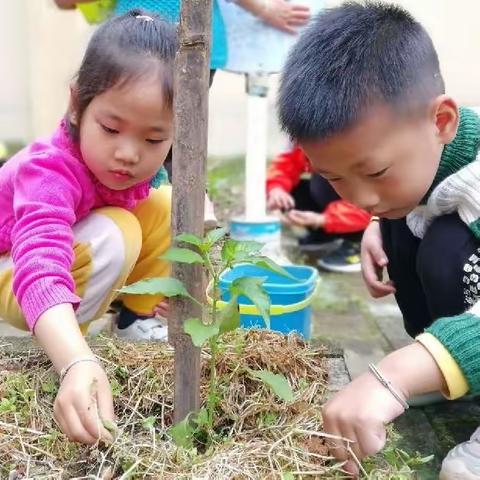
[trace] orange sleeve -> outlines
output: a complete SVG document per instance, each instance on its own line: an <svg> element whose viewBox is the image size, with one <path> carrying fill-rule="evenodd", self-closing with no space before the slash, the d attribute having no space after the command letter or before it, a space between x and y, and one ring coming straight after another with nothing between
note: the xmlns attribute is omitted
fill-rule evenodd
<svg viewBox="0 0 480 480"><path fill-rule="evenodd" d="M280 154L271 161L267 173L267 183L266 188L268 193L272 188L279 187L287 192L291 192L296 185L300 182L300 178L303 173L310 171L310 165L304 153L297 146L293 150Z"/></svg>
<svg viewBox="0 0 480 480"><path fill-rule="evenodd" d="M369 213L344 200L338 200L330 203L324 211L325 217L325 221L324 230L328 233L350 233L363 231L369 224L371 217Z"/></svg>

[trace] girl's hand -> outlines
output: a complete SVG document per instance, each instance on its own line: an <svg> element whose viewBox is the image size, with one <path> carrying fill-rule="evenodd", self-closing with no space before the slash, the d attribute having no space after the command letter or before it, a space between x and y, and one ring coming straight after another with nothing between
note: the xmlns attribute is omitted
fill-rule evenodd
<svg viewBox="0 0 480 480"><path fill-rule="evenodd" d="M311 16L309 7L307 6L292 4L285 0L262 0L265 2L263 8L259 13L259 17L265 22L277 29L292 34L298 34L298 28L307 24Z"/></svg>
<svg viewBox="0 0 480 480"><path fill-rule="evenodd" d="M269 210L281 209L282 210L289 210L295 207L295 201L291 195L282 188L278 187L273 187L270 191L268 195L267 202L267 206Z"/></svg>
<svg viewBox="0 0 480 480"><path fill-rule="evenodd" d="M169 312L169 305L168 300L164 300L154 308L153 313L154 315L158 315L165 318L168 318Z"/></svg>
<svg viewBox="0 0 480 480"><path fill-rule="evenodd" d="M326 215L311 211L291 210L285 214L285 216L291 225L313 228L316 229L323 228L325 221L325 216Z"/></svg>
<svg viewBox="0 0 480 480"><path fill-rule="evenodd" d="M108 442L112 442L112 436L102 425L103 421L114 422L113 402L110 386L103 368L95 362L80 362L72 366L65 375L54 403L54 415L61 429L71 440L91 445L101 439ZM37 340L51 360L57 373L76 360L84 358L95 358L91 350L81 333L71 304L60 304L46 310L36 322L34 332Z"/></svg>
<svg viewBox="0 0 480 480"><path fill-rule="evenodd" d="M361 243L361 257L362 275L368 290L372 297L377 298L383 297L390 294L395 293L395 288L392 281L383 282L383 271L388 263L388 259L383 249L383 245L382 240L379 221L372 221L365 231Z"/></svg>
<svg viewBox="0 0 480 480"><path fill-rule="evenodd" d="M73 441L86 444L93 444L101 440L110 443L114 440L111 434L104 426L103 422L114 423L113 400L110 385L105 372L101 366L94 362L81 362L72 366L65 376L63 380L54 403L54 415L62 431Z"/></svg>

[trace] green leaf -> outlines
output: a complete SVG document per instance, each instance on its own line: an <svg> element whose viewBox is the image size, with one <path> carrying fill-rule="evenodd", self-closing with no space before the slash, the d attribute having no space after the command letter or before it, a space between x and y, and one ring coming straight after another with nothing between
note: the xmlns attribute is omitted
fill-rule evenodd
<svg viewBox="0 0 480 480"><path fill-rule="evenodd" d="M102 419L102 423L105 429L110 432L113 436L116 436L118 433L118 427L116 423L110 420Z"/></svg>
<svg viewBox="0 0 480 480"><path fill-rule="evenodd" d="M192 264L197 263L202 264L205 262L202 258L198 253L191 250L187 248L170 248L166 253L158 259L174 262Z"/></svg>
<svg viewBox="0 0 480 480"><path fill-rule="evenodd" d="M264 256L249 256L245 261L254 265L258 267L263 268L270 271L293 280L297 279L289 273L289 272L279 265L274 261L268 257Z"/></svg>
<svg viewBox="0 0 480 480"><path fill-rule="evenodd" d="M228 230L227 228L219 228L211 230L207 233L207 234L204 241L204 244L209 246L210 247L212 246L225 236L227 234Z"/></svg>
<svg viewBox="0 0 480 480"><path fill-rule="evenodd" d="M47 380L49 381L44 381L41 385L41 390L46 393L54 393L58 390L57 387L56 383L51 379Z"/></svg>
<svg viewBox="0 0 480 480"><path fill-rule="evenodd" d="M191 298L190 294L186 290L182 282L177 279L169 277L159 277L157 278L145 279L124 287L120 291L120 293L135 294L147 294L154 295L161 294L167 297L183 296Z"/></svg>
<svg viewBox="0 0 480 480"><path fill-rule="evenodd" d="M142 421L142 426L145 430L149 431L153 429L156 421L156 416L149 416Z"/></svg>
<svg viewBox="0 0 480 480"><path fill-rule="evenodd" d="M175 237L175 240L179 242L183 242L189 244L199 247L203 244L203 240L199 237L195 235L186 233L183 233Z"/></svg>
<svg viewBox="0 0 480 480"><path fill-rule="evenodd" d="M218 312L217 323L219 327L219 333L222 334L237 329L240 325L240 317L238 301L238 295L233 295L225 308L224 308Z"/></svg>
<svg viewBox="0 0 480 480"><path fill-rule="evenodd" d="M191 338L193 344L197 347L201 347L205 341L214 336L219 335L219 326L215 324L205 325L200 319L196 318L191 318L184 321L184 330Z"/></svg>
<svg viewBox="0 0 480 480"><path fill-rule="evenodd" d="M231 294L239 296L242 295L251 300L254 305L256 305L268 328L270 327L270 319L269 315L270 307L270 298L262 287L262 285L266 278L248 277L242 277L233 281L230 287Z"/></svg>
<svg viewBox="0 0 480 480"><path fill-rule="evenodd" d="M293 473L289 472L283 472L281 478L281 480L294 480L294 476Z"/></svg>
<svg viewBox="0 0 480 480"><path fill-rule="evenodd" d="M189 449L193 448L193 436L195 431L190 422L188 414L185 419L169 428L169 433L172 439L177 446Z"/></svg>
<svg viewBox="0 0 480 480"><path fill-rule="evenodd" d="M119 397L123 389L122 385L120 384L116 378L112 378L114 379L110 380L111 389L113 397Z"/></svg>
<svg viewBox="0 0 480 480"><path fill-rule="evenodd" d="M222 247L221 253L221 257L222 261L228 265L232 262L235 256L236 246L237 242L236 241L231 239L227 239L224 243Z"/></svg>
<svg viewBox="0 0 480 480"><path fill-rule="evenodd" d="M232 263L240 263L244 261L248 262L248 257L253 254L259 252L263 246L263 244L253 241L239 241L231 239L227 239L222 248L221 257L223 261L229 265Z"/></svg>
<svg viewBox="0 0 480 480"><path fill-rule="evenodd" d="M249 373L253 376L259 379L269 386L275 394L283 400L289 402L293 400L294 398L293 392L287 380L283 375L279 374L275 374L271 372L264 370L259 370L255 371L249 369Z"/></svg>
<svg viewBox="0 0 480 480"><path fill-rule="evenodd" d="M16 411L16 406L14 402L7 398L2 398L0 402L0 414L5 413L17 412Z"/></svg>
<svg viewBox="0 0 480 480"><path fill-rule="evenodd" d="M197 413L195 416L194 420L193 420L196 425L200 428L204 426L209 425L209 416L208 412L206 408L201 408Z"/></svg>

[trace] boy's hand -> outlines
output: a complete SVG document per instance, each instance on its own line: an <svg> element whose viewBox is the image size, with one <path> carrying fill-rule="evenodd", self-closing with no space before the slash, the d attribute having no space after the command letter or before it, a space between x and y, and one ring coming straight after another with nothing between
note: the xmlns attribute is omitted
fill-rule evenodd
<svg viewBox="0 0 480 480"><path fill-rule="evenodd" d="M309 7L290 3L285 0L266 0L265 6L263 10L260 14L260 18L265 22L277 29L292 34L297 34L299 28L307 24L311 16Z"/></svg>
<svg viewBox="0 0 480 480"><path fill-rule="evenodd" d="M367 228L364 233L361 244L361 262L363 279L372 297L379 298L396 292L392 281L383 282L383 270L388 263L388 259L383 249L382 239L381 235L379 222L373 220Z"/></svg>
<svg viewBox="0 0 480 480"><path fill-rule="evenodd" d="M353 381L326 403L322 411L325 431L330 434L352 440L350 447L355 456L360 460L381 450L386 440L385 426L404 412L402 403L368 371ZM414 395L435 391L448 392L445 379L434 358L426 348L418 342L413 343L391 353L377 363L377 368L385 379L391 382L396 391L405 400ZM348 460L345 469L354 476L359 474L357 464L349 453L344 442L332 439L328 441L332 446L331 453L339 460Z"/></svg>
<svg viewBox="0 0 480 480"><path fill-rule="evenodd" d="M83 362L73 365L64 378L54 403L54 415L62 431L73 441L86 444L93 444L100 440L111 443L114 439L107 429L103 426L103 422L114 422L113 400L110 385L105 372L101 366L94 362Z"/></svg>
<svg viewBox="0 0 480 480"><path fill-rule="evenodd" d="M382 449L386 441L386 431L385 426L405 411L402 406L389 391L375 379L371 373L365 373L353 381L324 405L322 412L324 429L326 433L351 440L350 447L356 457L360 460L367 456L375 454ZM340 440L329 439L330 452L339 460L347 462L344 468L347 472L356 477L360 472L357 464L347 447L347 442Z"/></svg>
<svg viewBox="0 0 480 480"><path fill-rule="evenodd" d="M267 202L267 208L270 210L277 210L275 209L288 210L294 208L295 202L292 196L286 191L279 187L275 187L270 190L268 195Z"/></svg>

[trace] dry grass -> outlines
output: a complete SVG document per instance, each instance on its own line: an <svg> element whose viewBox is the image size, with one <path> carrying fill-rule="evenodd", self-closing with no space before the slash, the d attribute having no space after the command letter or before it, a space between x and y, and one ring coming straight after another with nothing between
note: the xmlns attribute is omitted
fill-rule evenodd
<svg viewBox="0 0 480 480"><path fill-rule="evenodd" d="M94 349L103 360L115 393L116 413L119 419L119 434L111 446L98 445L90 448L70 443L57 429L52 417L52 404L57 388L57 380L44 355L35 349L20 357L3 358L0 362L0 454L4 476L14 463L26 464L27 475L36 479L49 478L136 478L255 479L281 478L290 473L307 478L334 478L340 467L331 462L323 441L320 409L326 386L324 350L311 348L294 336L286 337L267 331L238 331L225 337L220 345L217 365L219 377L219 403L215 425L216 436L213 445L205 452L183 450L175 446L167 433L172 419L173 379L173 351L168 345L148 343L135 345L103 338ZM286 375L295 393L295 400L288 405L276 397L266 386L248 375L247 368L256 369L261 368ZM204 397L208 379L208 350L203 354L202 393Z"/></svg>

